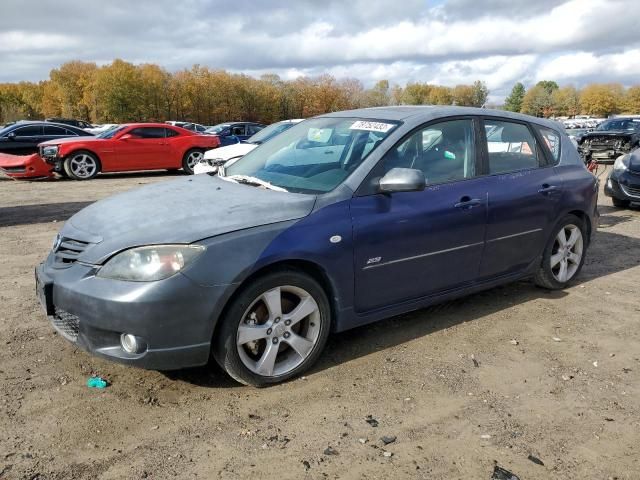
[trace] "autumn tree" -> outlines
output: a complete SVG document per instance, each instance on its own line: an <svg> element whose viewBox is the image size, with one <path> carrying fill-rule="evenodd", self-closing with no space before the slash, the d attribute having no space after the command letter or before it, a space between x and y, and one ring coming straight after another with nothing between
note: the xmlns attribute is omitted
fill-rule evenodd
<svg viewBox="0 0 640 480"><path fill-rule="evenodd" d="M624 97L624 91L621 85L617 84L592 84L585 87L582 91L580 99L581 108L584 113L597 116L606 117L612 114L620 112L624 107L623 103Z"/></svg>
<svg viewBox="0 0 640 480"><path fill-rule="evenodd" d="M580 113L580 95L574 86L567 86L554 90L551 95L551 98L553 105L555 115L562 116L568 116L572 117Z"/></svg>

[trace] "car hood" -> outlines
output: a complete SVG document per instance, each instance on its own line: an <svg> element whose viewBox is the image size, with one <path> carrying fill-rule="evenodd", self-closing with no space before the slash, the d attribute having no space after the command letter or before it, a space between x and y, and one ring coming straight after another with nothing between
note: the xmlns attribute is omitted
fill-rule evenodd
<svg viewBox="0 0 640 480"><path fill-rule="evenodd" d="M39 146L44 145L57 145L76 142L80 141L81 142L92 142L103 141L106 139L98 138L94 136L86 135L88 136L78 136L62 138L51 140L46 141L39 144Z"/></svg>
<svg viewBox="0 0 640 480"><path fill-rule="evenodd" d="M614 136L612 137L621 136L632 136L637 134L637 132L633 132L621 130L617 130L597 131L594 130L585 134L582 138L588 138L602 136Z"/></svg>
<svg viewBox="0 0 640 480"><path fill-rule="evenodd" d="M90 244L77 259L92 264L100 264L118 251L135 246L169 243L191 243L203 239L243 229L302 218L310 213L315 203L316 196L268 190L258 187L229 182L216 176L199 175L191 177L149 185L99 201L85 208L70 218L61 231L62 237L86 242Z"/></svg>
<svg viewBox="0 0 640 480"><path fill-rule="evenodd" d="M217 159L228 160L235 157L243 156L255 149L259 145L248 143L238 143L227 146L221 147L205 152L204 158L214 160L212 159Z"/></svg>

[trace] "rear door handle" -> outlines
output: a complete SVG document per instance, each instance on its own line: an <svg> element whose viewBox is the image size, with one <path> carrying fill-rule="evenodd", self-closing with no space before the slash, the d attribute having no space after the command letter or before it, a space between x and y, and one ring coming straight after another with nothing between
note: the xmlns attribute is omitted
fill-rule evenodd
<svg viewBox="0 0 640 480"><path fill-rule="evenodd" d="M468 209L481 205L482 201L481 199L475 198L471 198L468 196L463 196L458 203L454 204L454 207L457 208L464 209Z"/></svg>
<svg viewBox="0 0 640 480"><path fill-rule="evenodd" d="M543 184L541 188L538 191L538 193L543 194L549 194L557 191L558 187L553 185L545 184Z"/></svg>

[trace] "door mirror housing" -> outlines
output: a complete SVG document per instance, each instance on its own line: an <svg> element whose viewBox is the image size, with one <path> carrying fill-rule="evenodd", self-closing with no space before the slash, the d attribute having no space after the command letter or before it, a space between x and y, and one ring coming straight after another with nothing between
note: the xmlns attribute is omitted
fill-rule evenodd
<svg viewBox="0 0 640 480"><path fill-rule="evenodd" d="M7 134L7 138L11 140L15 140L16 136L16 133L14 132L9 132L11 133Z"/></svg>
<svg viewBox="0 0 640 480"><path fill-rule="evenodd" d="M120 140L128 140L137 138L136 136L128 133L123 135L120 138Z"/></svg>
<svg viewBox="0 0 640 480"><path fill-rule="evenodd" d="M379 191L383 193L422 191L426 187L426 180L424 174L421 170L408 168L393 168L379 180Z"/></svg>

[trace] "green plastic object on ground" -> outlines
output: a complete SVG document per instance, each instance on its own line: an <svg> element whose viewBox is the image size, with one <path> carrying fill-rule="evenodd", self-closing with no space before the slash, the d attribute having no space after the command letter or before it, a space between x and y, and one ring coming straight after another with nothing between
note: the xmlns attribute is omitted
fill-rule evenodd
<svg viewBox="0 0 640 480"><path fill-rule="evenodd" d="M91 376L87 381L87 387L92 388L104 389L108 386L108 382L102 378L98 376Z"/></svg>

